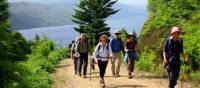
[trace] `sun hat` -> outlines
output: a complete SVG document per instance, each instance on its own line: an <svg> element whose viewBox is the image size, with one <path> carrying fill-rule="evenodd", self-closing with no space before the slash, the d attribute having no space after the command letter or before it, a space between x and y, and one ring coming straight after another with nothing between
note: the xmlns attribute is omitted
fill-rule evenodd
<svg viewBox="0 0 200 88"><path fill-rule="evenodd" d="M115 30L114 34L121 34L121 31L119 30Z"/></svg>
<svg viewBox="0 0 200 88"><path fill-rule="evenodd" d="M182 33L181 32L179 27L173 27L171 30L171 34L175 33L176 32Z"/></svg>

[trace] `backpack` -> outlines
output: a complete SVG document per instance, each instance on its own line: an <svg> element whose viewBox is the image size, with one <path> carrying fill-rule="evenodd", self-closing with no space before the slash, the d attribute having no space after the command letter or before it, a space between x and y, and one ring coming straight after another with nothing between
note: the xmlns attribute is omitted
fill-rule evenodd
<svg viewBox="0 0 200 88"><path fill-rule="evenodd" d="M88 52L89 50L89 43L87 39L84 41L86 41ZM80 39L79 41L78 39L77 44L76 51L78 47L79 44L80 46Z"/></svg>
<svg viewBox="0 0 200 88"><path fill-rule="evenodd" d="M99 53L100 48L103 46L99 45L97 49ZM109 52L109 44L107 44L106 48Z"/></svg>
<svg viewBox="0 0 200 88"><path fill-rule="evenodd" d="M101 47L103 46L99 45L97 48L98 53L99 52ZM106 48L108 51L109 53L109 44L107 44ZM97 55L97 58L100 58L102 56Z"/></svg>
<svg viewBox="0 0 200 88"><path fill-rule="evenodd" d="M171 44L170 37L168 37L164 39L164 42L163 42L160 50L161 58L164 59L163 54L163 50L165 46L164 46L166 41L167 42L168 42L166 46L170 45ZM178 39L179 44L182 44L182 39L180 39L182 38Z"/></svg>

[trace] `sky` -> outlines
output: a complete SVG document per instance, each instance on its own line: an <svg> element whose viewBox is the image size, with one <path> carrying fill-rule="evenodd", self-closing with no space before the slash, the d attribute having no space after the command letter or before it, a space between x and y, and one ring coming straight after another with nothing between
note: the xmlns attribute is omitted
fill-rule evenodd
<svg viewBox="0 0 200 88"><path fill-rule="evenodd" d="M132 6L141 8L145 8L147 4L147 1L149 0L118 0L118 3L124 4ZM39 2L43 1L44 3L44 0L7 0L10 2L18 2L22 1L35 2ZM61 0L47 0L45 1L52 2L63 1ZM68 1L70 0L65 0Z"/></svg>

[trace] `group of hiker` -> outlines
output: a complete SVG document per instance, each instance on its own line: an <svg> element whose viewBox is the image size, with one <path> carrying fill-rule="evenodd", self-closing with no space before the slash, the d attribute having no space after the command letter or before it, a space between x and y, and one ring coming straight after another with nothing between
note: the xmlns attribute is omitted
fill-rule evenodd
<svg viewBox="0 0 200 88"><path fill-rule="evenodd" d="M116 36L109 41L109 39L106 34L101 35L99 39L99 43L97 44L93 53L92 52L91 46L89 42L86 37L86 34L82 33L81 32L80 37L77 37L75 41L73 43L71 49L71 58L74 62L74 68L75 74L79 75L81 77L86 78L87 69L88 63L88 57L91 57L92 62L96 64L98 64L99 70L100 83L102 87L105 87L105 82L104 77L109 60L111 60L112 65L111 66L112 75L115 77L120 77L120 66L122 62L121 55L122 53L124 56L124 61L127 62L127 77L131 79L133 76L133 74L135 62L138 58L138 54L136 48L137 43L136 36L134 33L129 33L126 40L125 45L122 41L121 36L120 38L121 32L117 31L113 34ZM190 64L187 57L183 51L183 40L179 37L181 33L181 28L177 26L173 26L171 30L171 34L169 38L167 38L164 44L163 53L163 62L168 72L169 80L169 88L174 88L177 82L179 76L180 68L180 54L182 54L184 58L186 64ZM82 65L83 67L83 73L82 70Z"/></svg>

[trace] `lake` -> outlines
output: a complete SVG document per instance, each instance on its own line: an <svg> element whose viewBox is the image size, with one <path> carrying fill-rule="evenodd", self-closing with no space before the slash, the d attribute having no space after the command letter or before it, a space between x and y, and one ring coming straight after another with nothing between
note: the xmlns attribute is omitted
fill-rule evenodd
<svg viewBox="0 0 200 88"><path fill-rule="evenodd" d="M26 39L30 40L34 39L36 34L41 35L46 35L51 39L55 41L56 41L57 46L58 45L63 44L61 45L67 46L71 41L75 39L75 37L79 35L79 33L78 33L72 29L76 26L74 25L67 25L63 26L47 27L41 28L25 29L17 31L20 32ZM113 32L117 29L123 28L127 29L127 32L132 32L134 29L139 35L140 29L142 26L144 22L146 17L144 16L139 16L137 17L132 17L132 18L130 17L117 19L109 20L107 22L111 28L110 32L113 34ZM136 24L138 25L133 25Z"/></svg>

